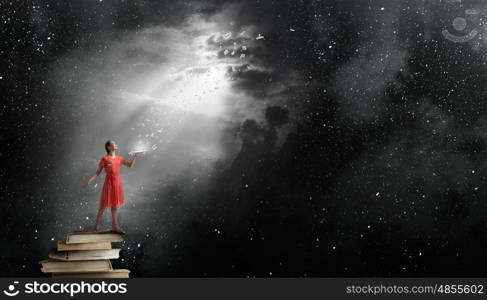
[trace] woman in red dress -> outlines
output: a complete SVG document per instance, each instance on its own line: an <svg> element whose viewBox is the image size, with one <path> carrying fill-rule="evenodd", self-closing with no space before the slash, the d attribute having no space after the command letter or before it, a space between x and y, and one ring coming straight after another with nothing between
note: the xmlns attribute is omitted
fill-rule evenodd
<svg viewBox="0 0 487 300"><path fill-rule="evenodd" d="M95 180L104 168L106 175L100 198L100 204L96 219L96 222L94 230L97 231L100 229L100 221L106 208L110 208L112 215L112 230L119 232L123 232L118 223L117 209L125 203L124 199L123 186L120 174L120 168L122 164L130 168L135 164L137 154L136 152L132 160L128 162L122 157L114 153L118 148L117 144L113 140L109 140L105 144L107 155L102 157L97 170L88 180L85 184L85 186L89 186L93 180Z"/></svg>

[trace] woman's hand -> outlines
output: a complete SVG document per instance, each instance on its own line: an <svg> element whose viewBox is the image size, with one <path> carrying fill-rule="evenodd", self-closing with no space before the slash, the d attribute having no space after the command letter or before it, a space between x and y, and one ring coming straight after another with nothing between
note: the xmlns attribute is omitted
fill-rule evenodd
<svg viewBox="0 0 487 300"><path fill-rule="evenodd" d="M102 169L102 168L100 165L97 170L83 185L83 187L88 187L91 183L94 179L95 180L100 173Z"/></svg>

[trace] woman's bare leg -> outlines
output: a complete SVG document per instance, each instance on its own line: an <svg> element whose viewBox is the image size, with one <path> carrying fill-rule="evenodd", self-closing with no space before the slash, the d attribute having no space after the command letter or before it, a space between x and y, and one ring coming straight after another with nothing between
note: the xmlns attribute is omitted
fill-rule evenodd
<svg viewBox="0 0 487 300"><path fill-rule="evenodd" d="M112 226L115 231L121 232L122 230L119 225L118 222L118 212L116 207L112 207L111 209L112 217Z"/></svg>
<svg viewBox="0 0 487 300"><path fill-rule="evenodd" d="M101 217L103 216L105 209L105 208L100 206L100 207L97 214L95 227L94 230L94 231L98 231L100 229L100 225Z"/></svg>
<svg viewBox="0 0 487 300"><path fill-rule="evenodd" d="M113 207L111 209L112 219L112 223L113 225L117 225L118 223L118 217L117 208Z"/></svg>

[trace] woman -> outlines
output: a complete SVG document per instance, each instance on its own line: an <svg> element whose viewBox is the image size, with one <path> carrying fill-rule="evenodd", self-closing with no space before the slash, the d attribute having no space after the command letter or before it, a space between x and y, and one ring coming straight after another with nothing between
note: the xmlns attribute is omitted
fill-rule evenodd
<svg viewBox="0 0 487 300"><path fill-rule="evenodd" d="M118 223L117 209L125 203L124 199L123 186L120 174L120 168L122 164L130 168L135 165L136 158L138 153L135 153L133 158L129 163L122 157L115 153L118 147L114 140L110 140L105 143L105 148L107 155L102 157L99 163L99 166L95 173L91 176L85 184L86 188L94 181L104 168L106 175L100 198L100 204L96 219L94 231L99 231L100 227L100 221L106 208L110 208L112 215L112 229L117 232L123 232Z"/></svg>

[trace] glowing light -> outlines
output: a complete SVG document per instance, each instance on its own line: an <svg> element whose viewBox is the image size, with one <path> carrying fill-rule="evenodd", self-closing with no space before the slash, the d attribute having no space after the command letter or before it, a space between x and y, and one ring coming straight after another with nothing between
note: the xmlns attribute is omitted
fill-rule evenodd
<svg viewBox="0 0 487 300"><path fill-rule="evenodd" d="M151 150L151 148L150 144L148 140L137 140L133 146L130 148L132 149L129 153L129 155L133 155L136 153L143 153L147 152Z"/></svg>
<svg viewBox="0 0 487 300"><path fill-rule="evenodd" d="M166 105L179 110L199 114L211 116L217 116L224 112L224 101L225 97L229 92L229 82L225 75L227 70L219 64L215 66L209 66L189 68L177 72L160 75L161 79L154 83L152 88L149 88L147 92L143 93L132 93L126 91L122 93L122 97L137 100L151 100L158 104Z"/></svg>
<svg viewBox="0 0 487 300"><path fill-rule="evenodd" d="M155 103L168 106L183 111L210 116L218 116L225 112L225 99L230 93L230 83L227 77L227 68L235 63L232 59L219 59L215 50L209 51L206 47L207 40L212 34L195 37L188 45L188 49L183 53L172 58L170 63L165 64L155 71L151 73L149 77L140 82L144 83L130 91L126 90L122 92L121 97L130 100L149 100Z"/></svg>

